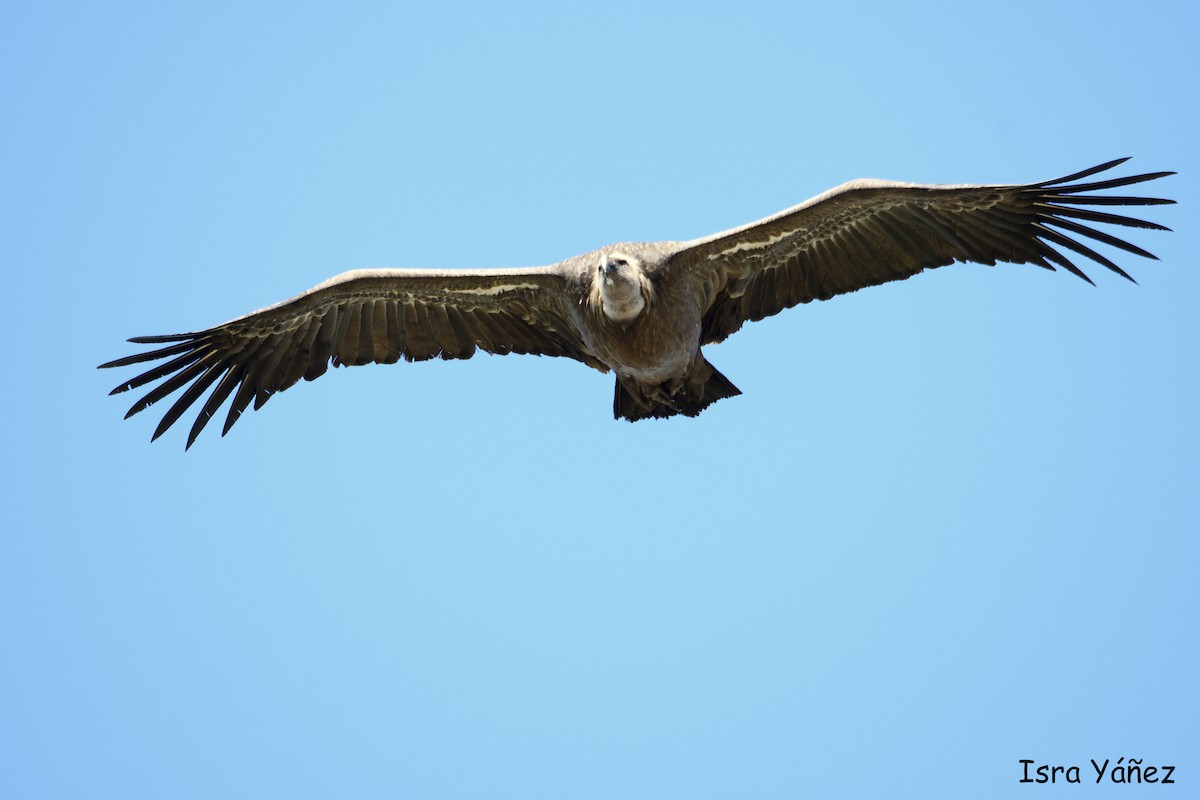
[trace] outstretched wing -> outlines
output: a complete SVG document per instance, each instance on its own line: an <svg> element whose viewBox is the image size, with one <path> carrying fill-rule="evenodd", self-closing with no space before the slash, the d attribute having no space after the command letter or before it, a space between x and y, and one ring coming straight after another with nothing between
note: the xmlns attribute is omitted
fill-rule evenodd
<svg viewBox="0 0 1200 800"><path fill-rule="evenodd" d="M1080 221L1165 230L1164 226L1086 206L1156 205L1175 202L1164 199L1087 193L1139 183L1174 174L1158 172L1084 183L1076 182L1129 160L1120 159L1058 179L1026 185L923 185L874 180L853 181L762 221L684 244L665 269L690 282L707 302L701 344L721 341L746 322L765 318L793 306L912 276L923 270L962 261L993 265L998 262L1031 263L1052 270L1056 264L1091 283L1090 279L1063 254L1062 248L1090 259L1131 280L1119 266L1084 243L1083 237L1148 258L1156 258L1141 248L1084 224Z"/></svg>
<svg viewBox="0 0 1200 800"><path fill-rule="evenodd" d="M413 360L470 358L478 348L494 354L521 353L570 357L604 369L586 350L577 332L576 317L581 290L555 266L542 268L477 271L365 270L346 272L294 298L203 331L174 335L135 337L130 342L165 346L102 364L101 368L122 367L149 361L169 360L114 388L112 395L160 382L128 410L127 419L182 388L187 387L162 418L152 438L160 436L211 387L187 438L188 448L224 402L233 395L222 432L224 436L252 401L257 410L273 395L303 379L312 380L324 374L330 365L355 365Z"/></svg>

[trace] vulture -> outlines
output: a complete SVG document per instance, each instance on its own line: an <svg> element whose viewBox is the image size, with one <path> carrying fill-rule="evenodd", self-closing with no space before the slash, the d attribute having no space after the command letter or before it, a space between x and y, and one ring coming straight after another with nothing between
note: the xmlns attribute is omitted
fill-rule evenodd
<svg viewBox="0 0 1200 800"><path fill-rule="evenodd" d="M765 219L691 241L615 244L544 267L470 270L376 269L346 271L295 297L202 331L128 339L154 348L105 363L100 368L122 368L156 361L148 370L117 385L112 394L151 387L128 411L127 418L181 390L152 435L155 440L199 402L184 448L188 448L227 400L223 436L252 402L255 409L299 381L320 378L329 367L471 357L476 351L569 357L615 377L614 418L630 420L697 415L714 402L741 392L705 358L702 347L722 341L742 326L794 306L913 276L925 270L958 262L1033 264L1053 271L1058 266L1091 284L1090 278L1067 256L1086 258L1132 281L1123 269L1087 242L1098 242L1148 259L1156 256L1089 223L1167 230L1163 225L1111 212L1105 207L1168 204L1173 200L1097 192L1163 178L1172 171L1084 180L1128 161L1120 159L1053 180L1017 185L930 185L866 179L851 181Z"/></svg>

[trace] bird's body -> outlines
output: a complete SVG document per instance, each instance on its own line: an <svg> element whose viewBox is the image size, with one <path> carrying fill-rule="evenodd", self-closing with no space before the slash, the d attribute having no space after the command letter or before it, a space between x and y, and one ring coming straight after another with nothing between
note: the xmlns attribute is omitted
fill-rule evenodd
<svg viewBox="0 0 1200 800"><path fill-rule="evenodd" d="M425 270L361 270L344 273L294 298L201 332L131 339L165 346L101 365L113 367L170 359L115 388L114 393L162 381L129 410L129 416L183 388L154 433L156 439L211 387L188 436L188 447L222 404L232 396L223 434L252 401L257 409L274 394L337 365L470 357L476 350L567 356L616 376L614 415L631 421L649 417L694 416L716 400L741 393L707 362L700 348L723 340L747 321L758 320L792 306L903 278L957 261L1032 263L1053 270L1055 264L1089 280L1058 248L1066 248L1129 278L1120 267L1069 233L1153 259L1150 253L1080 221L1166 230L1160 225L1085 206L1148 205L1173 202L1156 198L1082 194L1156 179L1172 173L1152 173L1087 183L1071 183L1122 163L1123 159L1058 179L1034 184L939 186L856 180L764 220L693 241L613 244L548 267L461 271Z"/></svg>
<svg viewBox="0 0 1200 800"><path fill-rule="evenodd" d="M653 243L621 243L581 256L574 266L582 283L590 278L596 263L611 262L615 256L632 271L633 265L649 279L650 288L642 291L636 276L630 276L631 293L640 300L635 314L621 313L621 306L608 306L601 300L601 313L583 313L580 322L585 344L607 366L618 374L638 381L659 382L678 376L698 354L701 311L692 294L681 284L667 284L660 289L653 288L654 277L670 254L669 248ZM602 294L609 278L601 278L598 289ZM593 296L589 304L597 304Z"/></svg>

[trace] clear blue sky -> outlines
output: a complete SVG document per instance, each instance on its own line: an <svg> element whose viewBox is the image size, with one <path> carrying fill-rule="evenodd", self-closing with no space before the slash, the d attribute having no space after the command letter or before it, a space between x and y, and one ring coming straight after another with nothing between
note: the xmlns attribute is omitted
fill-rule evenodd
<svg viewBox="0 0 1200 800"><path fill-rule="evenodd" d="M0 252L8 299L0 582L0 796L7 798L582 798L1007 797L1059 790L1018 785L1020 758L1065 765L1125 756L1179 766L1174 797L1197 792L1200 424L1197 420L1198 156L1196 13L1188 3L686 4L493 5L53 3L8 3L0 13ZM1139 287L1095 268L1096 286L1031 267L957 267L778 315L709 350L709 359L746 393L694 419L628 424L611 420L612 379L571 363L522 356L341 370L287 392L219 439L212 429L185 455L183 428L150 445L154 414L121 421L131 397L105 397L122 376L94 366L134 351L125 337L203 328L292 295L350 267L471 267L545 264L618 240L687 239L762 217L857 176L940 183L1040 181L1129 154L1131 170L1179 170L1151 189L1181 202L1145 212L1176 232L1127 231L1162 262L1119 256ZM1079 795L1139 797L1148 789L1086 786Z"/></svg>

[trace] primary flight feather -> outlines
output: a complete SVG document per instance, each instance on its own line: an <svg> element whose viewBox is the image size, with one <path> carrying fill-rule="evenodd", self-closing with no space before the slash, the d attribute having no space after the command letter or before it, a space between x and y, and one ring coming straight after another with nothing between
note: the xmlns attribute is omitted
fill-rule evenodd
<svg viewBox="0 0 1200 800"><path fill-rule="evenodd" d="M356 270L339 275L298 296L201 332L131 338L129 342L161 346L100 365L108 368L163 361L113 389L113 394L153 385L128 411L127 418L181 390L154 432L155 439L204 397L187 439L188 448L227 400L223 436L252 402L259 409L273 394L326 373L328 366L471 357L478 348L493 354L524 353L570 357L616 377L614 416L628 420L698 414L714 401L741 393L702 355L701 346L723 340L744 324L815 299L823 300L956 262L1029 263L1053 270L1056 265L1092 283L1070 259L1080 255L1132 280L1122 268L1087 244L1088 239L1153 260L1153 254L1087 223L1167 230L1155 223L1107 211L1103 207L1167 204L1174 200L1094 193L1173 175L1159 172L1079 183L1128 160L1120 159L1057 179L1024 185L925 185L876 180L852 181L766 219L693 241L613 244L548 267L483 270Z"/></svg>

